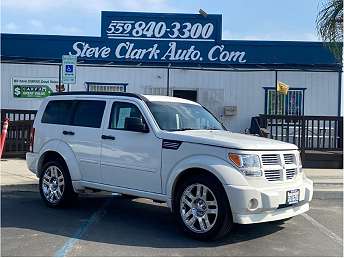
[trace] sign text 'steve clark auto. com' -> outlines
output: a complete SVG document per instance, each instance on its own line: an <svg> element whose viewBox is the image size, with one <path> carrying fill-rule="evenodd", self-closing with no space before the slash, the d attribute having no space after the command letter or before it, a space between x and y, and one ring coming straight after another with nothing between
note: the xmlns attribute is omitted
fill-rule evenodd
<svg viewBox="0 0 344 258"><path fill-rule="evenodd" d="M197 46L193 45L187 48L179 48L177 42L170 42L167 49L162 50L159 48L159 44L156 43L147 48L136 47L135 43L127 42L119 43L113 50L107 46L96 46L94 47L87 43L79 41L73 44L73 51L69 51L69 55L80 57L93 58L107 58L111 56L112 52L116 59L123 59L142 60L146 59L150 60L175 61L203 61L205 57L209 61L233 62L246 63L245 55L246 55L245 51L235 51L227 50L224 45L215 45L209 49L205 56L202 57L201 50L197 49Z"/></svg>

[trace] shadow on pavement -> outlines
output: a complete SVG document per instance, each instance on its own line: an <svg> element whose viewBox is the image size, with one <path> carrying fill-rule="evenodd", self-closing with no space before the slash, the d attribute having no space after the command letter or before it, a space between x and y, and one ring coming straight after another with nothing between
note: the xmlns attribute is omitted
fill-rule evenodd
<svg viewBox="0 0 344 258"><path fill-rule="evenodd" d="M144 199L138 199L130 201L119 196L81 196L73 207L59 209L47 208L41 200L38 192L26 191L2 191L1 209L2 211L1 221L2 229L11 228L32 230L51 234L59 236L74 237L78 230L90 221L90 217L103 208L103 212L97 220L85 230L80 239L84 240L118 245L148 247L159 248L180 248L213 247L247 241L269 235L284 229L282 223L269 223L250 225L237 225L231 235L221 241L211 242L201 242L188 238L178 229L176 224L170 211L166 206L154 204ZM6 231L2 231L3 237Z"/></svg>

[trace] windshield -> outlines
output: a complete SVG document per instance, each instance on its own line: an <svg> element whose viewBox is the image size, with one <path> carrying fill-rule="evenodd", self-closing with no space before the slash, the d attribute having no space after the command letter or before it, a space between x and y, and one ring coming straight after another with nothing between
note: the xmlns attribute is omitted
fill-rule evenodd
<svg viewBox="0 0 344 258"><path fill-rule="evenodd" d="M183 103L167 102L148 102L147 104L159 126L163 130L171 131L194 130L224 130L224 128L217 120L214 116L200 105Z"/></svg>

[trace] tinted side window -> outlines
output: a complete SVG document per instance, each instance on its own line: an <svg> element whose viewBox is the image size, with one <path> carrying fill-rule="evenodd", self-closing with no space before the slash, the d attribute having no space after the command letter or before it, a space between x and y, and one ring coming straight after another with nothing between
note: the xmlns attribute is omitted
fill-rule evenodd
<svg viewBox="0 0 344 258"><path fill-rule="evenodd" d="M53 100L48 103L44 112L42 118L41 122L44 123L55 124L59 124L66 125L70 124L72 112L71 113L74 101L70 100Z"/></svg>
<svg viewBox="0 0 344 258"><path fill-rule="evenodd" d="M115 102L112 107L110 121L109 128L112 129L126 130L125 126L125 122L126 118L131 117L133 117L140 118L144 124L145 122L144 118L137 106L131 103L119 102Z"/></svg>
<svg viewBox="0 0 344 258"><path fill-rule="evenodd" d="M77 102L74 113L73 122L72 124L75 126L79 126L96 128L100 128L104 111L106 102L105 101L87 100L80 100L82 101L77 101Z"/></svg>

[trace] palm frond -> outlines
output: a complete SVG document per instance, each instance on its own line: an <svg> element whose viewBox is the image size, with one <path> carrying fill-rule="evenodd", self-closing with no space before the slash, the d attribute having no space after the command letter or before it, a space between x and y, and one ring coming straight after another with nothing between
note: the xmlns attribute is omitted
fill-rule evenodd
<svg viewBox="0 0 344 258"><path fill-rule="evenodd" d="M335 57L339 60L341 60L343 47L342 48L343 36L343 0L327 0L322 2L321 10L319 11L316 22L318 34L333 53Z"/></svg>

